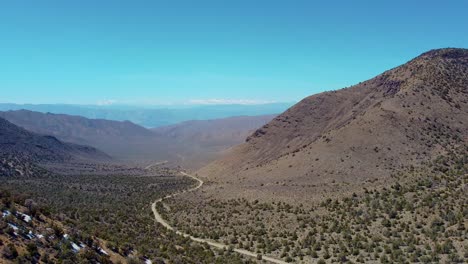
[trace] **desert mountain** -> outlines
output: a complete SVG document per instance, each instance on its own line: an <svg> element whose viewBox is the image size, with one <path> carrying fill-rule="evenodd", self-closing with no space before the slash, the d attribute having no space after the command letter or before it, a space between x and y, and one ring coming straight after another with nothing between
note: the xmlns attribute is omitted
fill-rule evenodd
<svg viewBox="0 0 468 264"><path fill-rule="evenodd" d="M123 140L134 138L141 138L150 137L154 135L151 131L128 121L113 121L101 119L88 119L83 117L60 114L43 113L26 110L0 112L0 116L19 126L36 133L43 134L52 135L64 141L76 143L93 145L109 138Z"/></svg>
<svg viewBox="0 0 468 264"><path fill-rule="evenodd" d="M79 162L86 161L90 162L103 161L109 161L111 158L106 154L92 147L79 145L68 143L64 143L52 136L46 136L33 133L17 126L0 117L0 159L2 174L12 174L15 170L22 174L33 169L33 163L50 163Z"/></svg>
<svg viewBox="0 0 468 264"><path fill-rule="evenodd" d="M115 121L100 119L90 119L78 116L35 112L27 110L0 112L0 116L19 126L39 134L52 135L60 140L73 143L94 146L119 159L127 161L137 161L149 163L160 161L167 161L180 164L186 167L198 167L214 159L223 151L232 146L242 143L247 136L257 129L273 119L274 115L258 116L247 116L213 120L189 121L174 125L152 129L147 129L128 121Z"/></svg>
<svg viewBox="0 0 468 264"><path fill-rule="evenodd" d="M286 198L317 197L327 193L342 193L359 189L367 185L382 183L389 180L402 169L423 164L441 154L453 151L457 148L468 144L468 49L440 49L427 52L403 65L385 72L369 80L345 89L317 94L304 99L249 136L245 142L223 158L212 163L199 171L199 175L204 176L221 185L213 185L213 190L227 183L231 188L233 195L275 197L282 196Z"/></svg>

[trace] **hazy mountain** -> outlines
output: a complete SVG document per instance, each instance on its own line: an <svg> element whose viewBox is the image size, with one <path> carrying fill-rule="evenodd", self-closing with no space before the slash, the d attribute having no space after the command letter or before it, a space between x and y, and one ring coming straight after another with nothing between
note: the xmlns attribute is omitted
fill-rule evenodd
<svg viewBox="0 0 468 264"><path fill-rule="evenodd" d="M58 137L62 140L72 142L84 144L95 144L101 140L105 140L110 137L122 140L134 137L146 137L155 135L150 130L134 124L128 121L114 121L99 119L88 119L83 117L60 114L43 113L26 110L0 112L0 116L19 126L37 133L52 135Z"/></svg>
<svg viewBox="0 0 468 264"><path fill-rule="evenodd" d="M110 161L111 159L108 155L92 147L79 145L68 143L64 143L52 136L48 136L36 134L19 127L0 117L0 161L2 174L12 174L15 170L22 174L28 174L26 170L32 169L32 163L59 163L75 161L86 161L90 162L103 161Z"/></svg>
<svg viewBox="0 0 468 264"><path fill-rule="evenodd" d="M257 129L273 119L276 115L266 115L262 116L245 116L233 117L222 119L189 121L180 123L175 125L162 127L153 129L167 144L167 152L176 155L178 162L188 168L195 168L206 163L209 160L215 159L227 149L243 142L247 136Z"/></svg>
<svg viewBox="0 0 468 264"><path fill-rule="evenodd" d="M214 146L221 144L225 145L226 143L233 144L244 141L246 133L252 132L273 119L276 115L266 115L262 116L240 116L221 119L209 120L202 120L188 121L173 125L151 129L155 132L168 138L171 138L178 141L186 141L191 140L198 143L210 144Z"/></svg>
<svg viewBox="0 0 468 264"><path fill-rule="evenodd" d="M148 128L164 126L191 120L199 120L218 119L236 116L248 116L269 115L282 112L292 105L291 103L278 103L251 105L212 105L190 106L157 107L149 108L119 105L104 106L82 105L46 104L37 105L27 104L14 104L0 103L0 110L3 111L24 109L34 111L45 113L76 115L92 119L101 119L121 121L129 120L134 123Z"/></svg>
<svg viewBox="0 0 468 264"><path fill-rule="evenodd" d="M417 166L435 158L440 154L449 153L460 147L466 147L468 140L468 49L441 49L427 52L403 65L388 71L374 78L351 87L336 91L321 93L306 98L280 115L247 138L247 142L237 147L225 157L200 170L199 174L221 184L229 184L230 194L237 195L241 189L243 195L259 196L308 197L319 196L327 192L342 193L360 189L368 184L378 184L387 181L400 170L409 166ZM228 195L223 191L223 197Z"/></svg>
<svg viewBox="0 0 468 264"><path fill-rule="evenodd" d="M232 146L242 143L247 136L256 129L262 126L272 119L274 115L262 116L252 116L234 117L223 119L199 121L189 121L174 125L150 130L128 121L123 122L98 119L88 119L83 117L60 114L43 113L26 110L0 112L0 116L19 126L39 134L52 135L63 141L94 146L104 151L114 157L126 161L137 161L143 163L151 163L159 161L167 161L190 167L198 167L214 159L223 151Z"/></svg>

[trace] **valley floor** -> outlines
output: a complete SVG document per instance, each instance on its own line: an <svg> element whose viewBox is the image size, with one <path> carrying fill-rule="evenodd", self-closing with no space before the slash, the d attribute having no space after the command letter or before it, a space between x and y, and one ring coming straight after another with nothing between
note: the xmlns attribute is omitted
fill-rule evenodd
<svg viewBox="0 0 468 264"><path fill-rule="evenodd" d="M440 157L423 168L403 170L394 184L371 189L333 199L300 203L238 199L218 199L205 189L205 183L195 176L155 166L143 171L119 169L117 174L111 175L111 166L106 168L107 173L72 175L43 174L29 177L3 177L1 184L2 220L0 224L0 252L7 263L23 262L102 263L202 263L333 263L337 262L370 263L394 263L423 262L462 263L468 261L468 149ZM43 237L47 228L51 229L53 236ZM36 237L28 237L29 230ZM33 224L27 224L29 217Z"/></svg>
<svg viewBox="0 0 468 264"><path fill-rule="evenodd" d="M5 225L0 225L0 250L1 258L9 263L23 262L40 263L117 263L121 262L134 263L211 263L248 263L253 262L232 251L212 249L207 245L192 241L165 228L155 222L149 201L154 201L169 194L191 188L196 182L188 177L177 175L175 171L159 168L152 168L151 172L143 175L134 174L130 175L121 174L113 175L109 173L94 175L90 174L72 175L42 174L31 177L3 177L0 185L0 189L11 194L13 198L0 197L1 201L13 200L15 204L24 205L26 200L36 204L49 218L58 223L67 234L67 240L74 243L65 243L64 233L55 234L55 244L51 244L42 238L22 236L9 231L9 227L19 221L5 217ZM90 255L90 251L73 247L92 240L93 248L103 248L111 256L120 256L120 260L116 258L110 258L99 250ZM4 217L7 211L13 212L16 206L4 205L1 210ZM27 245L35 245L36 251L27 253ZM36 227L26 228L19 227L23 233ZM33 220L40 225L40 220Z"/></svg>
<svg viewBox="0 0 468 264"><path fill-rule="evenodd" d="M189 177L199 182L195 187L181 192L171 194L159 199L152 204L152 210L155 216L155 220L169 230L174 231L179 235L189 238L194 241L207 244L212 247L224 250L232 246L232 251L240 254L249 257L257 258L257 260L262 260L267 261L272 263L285 264L286 262L281 260L250 251L244 249L238 248L234 248L233 245L219 243L209 239L198 238L183 232L175 230L161 215L158 211L162 209L161 203L167 199L173 198L181 194L195 191L203 186L203 181L196 177L191 175L184 172L180 172L185 176Z"/></svg>
<svg viewBox="0 0 468 264"><path fill-rule="evenodd" d="M424 169L410 170L400 174L397 182L390 186L372 189L365 189L362 194L346 195L338 199L326 199L319 203L293 204L282 202L262 202L243 199L218 199L203 190L168 198L158 209L169 225L190 236L231 245L259 254L273 256L286 262L305 263L328 262L393 263L422 262L462 263L468 261L468 196L468 156L465 150L460 154L450 154L445 157L440 157Z"/></svg>

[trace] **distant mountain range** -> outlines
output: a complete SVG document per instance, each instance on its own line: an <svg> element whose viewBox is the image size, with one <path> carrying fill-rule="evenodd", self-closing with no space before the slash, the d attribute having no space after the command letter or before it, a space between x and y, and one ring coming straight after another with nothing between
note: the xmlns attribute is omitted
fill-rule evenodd
<svg viewBox="0 0 468 264"><path fill-rule="evenodd" d="M191 168L197 168L216 158L220 154L229 147L242 143L248 135L274 118L274 115L233 117L224 119L197 121L189 121L174 125L152 129L147 129L128 121L115 121L100 119L90 119L79 116L35 112L27 110L0 112L0 116L21 127L39 134L52 136L66 142L93 146L107 153L118 160L143 163L154 163L165 161Z"/></svg>
<svg viewBox="0 0 468 264"><path fill-rule="evenodd" d="M333 193L338 194L358 190L362 191L363 187L388 181L403 169L418 166L435 159L439 156L468 146L468 49L441 49L427 52L403 65L385 72L374 78L349 88L317 94L306 98L258 130L243 144L237 147L227 155L199 171L199 175L205 176L215 183L214 187L224 199L228 194L268 198L275 197L307 199ZM230 187L222 188L223 183Z"/></svg>
<svg viewBox="0 0 468 264"><path fill-rule="evenodd" d="M127 120L144 127L151 128L169 125L191 120L201 120L218 119L236 116L251 116L268 115L280 113L290 107L294 103L276 103L252 105L214 105L159 107L148 108L140 107L117 105L106 106L88 105L45 104L40 104L36 105L30 104L16 104L0 103L0 111L17 110L22 110L22 109L46 113L64 114L80 116L92 119L102 119L120 121L125 121Z"/></svg>

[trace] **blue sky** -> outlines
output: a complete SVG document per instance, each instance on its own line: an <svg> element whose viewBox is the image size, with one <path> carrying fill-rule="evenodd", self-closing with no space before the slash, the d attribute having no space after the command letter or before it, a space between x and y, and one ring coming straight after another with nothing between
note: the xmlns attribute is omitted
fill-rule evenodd
<svg viewBox="0 0 468 264"><path fill-rule="evenodd" d="M385 70L403 63L429 49L445 47L468 47L468 1L243 1L125 1L83 1L14 0L1 2L0 7L0 102L28 103L129 104L154 104L291 102L321 91L342 88L375 76Z"/></svg>

